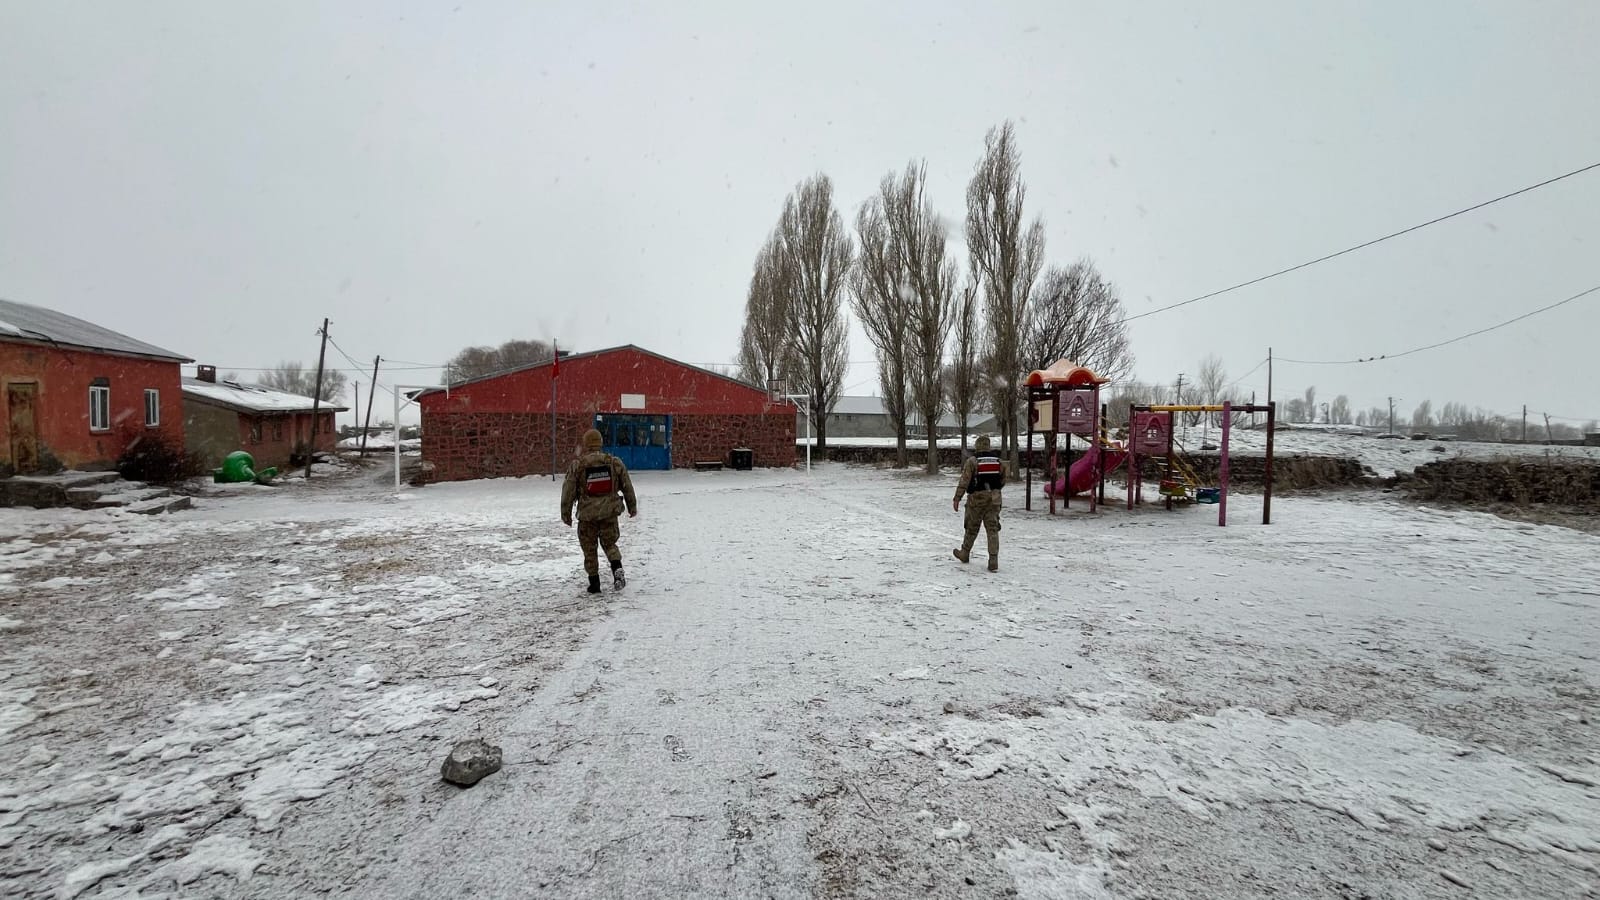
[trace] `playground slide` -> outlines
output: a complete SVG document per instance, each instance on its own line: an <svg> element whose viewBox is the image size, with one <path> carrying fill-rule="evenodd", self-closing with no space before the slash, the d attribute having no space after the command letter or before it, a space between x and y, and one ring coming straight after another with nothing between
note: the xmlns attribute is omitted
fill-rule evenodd
<svg viewBox="0 0 1600 900"><path fill-rule="evenodd" d="M1073 462L1066 477L1060 478L1046 487L1046 496L1063 496L1064 488L1070 485L1071 494L1079 494L1090 490L1096 482L1096 468L1101 450L1100 446L1090 447L1083 457ZM1125 451L1113 449L1107 451L1106 468L1107 473L1114 471L1126 461L1127 455Z"/></svg>

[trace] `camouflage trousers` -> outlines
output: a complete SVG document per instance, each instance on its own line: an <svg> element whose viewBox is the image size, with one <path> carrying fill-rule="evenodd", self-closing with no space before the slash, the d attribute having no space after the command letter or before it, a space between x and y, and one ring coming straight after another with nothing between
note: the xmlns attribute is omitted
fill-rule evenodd
<svg viewBox="0 0 1600 900"><path fill-rule="evenodd" d="M584 559L585 572L592 577L599 574L597 547L603 549L606 556L613 564L621 562L621 553L618 547L619 533L618 519L614 517L596 520L578 521L578 536Z"/></svg>
<svg viewBox="0 0 1600 900"><path fill-rule="evenodd" d="M1001 495L1000 491L983 491L967 495L964 523L965 533L962 548L963 553L969 553L977 538L980 527L986 531L988 555L992 559L997 559L999 550Z"/></svg>

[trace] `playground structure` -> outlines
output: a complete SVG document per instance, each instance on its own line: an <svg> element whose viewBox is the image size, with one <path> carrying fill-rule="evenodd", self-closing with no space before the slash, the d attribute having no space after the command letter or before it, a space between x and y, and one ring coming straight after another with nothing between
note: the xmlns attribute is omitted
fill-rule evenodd
<svg viewBox="0 0 1600 900"><path fill-rule="evenodd" d="M1142 458L1162 458L1165 463L1159 489L1169 510L1175 502L1215 502L1218 507L1218 526L1225 526L1230 469L1230 433L1235 414L1265 414L1267 418L1264 470L1263 524L1270 524L1273 480L1273 456L1276 403L1234 405L1226 401L1219 405L1129 405L1129 476L1127 482L1127 509L1132 510L1143 495ZM1200 487L1200 480L1175 443L1173 416L1177 413L1221 413L1217 487Z"/></svg>
<svg viewBox="0 0 1600 900"><path fill-rule="evenodd" d="M1230 473L1229 442L1235 414L1266 414L1267 421L1263 508L1263 524L1271 523L1272 470L1276 404L1129 405L1127 442L1113 440L1105 426L1106 408L1100 401L1100 388L1108 381L1086 368L1062 359L1048 369L1032 371L1025 380L1029 412L1027 450L1032 459L1035 433L1048 435L1044 490L1054 516L1058 497L1065 508L1073 495L1087 493L1090 513L1105 501L1105 477L1126 465L1128 510L1143 500L1143 462L1155 457L1165 461L1159 489L1168 510L1176 503L1199 502L1218 505L1218 526L1225 526ZM1205 486L1174 440L1174 413L1221 414L1217 486ZM1071 457L1073 435L1088 441L1088 449L1075 462ZM1026 509L1032 510L1032 466L1026 469ZM1066 435L1064 468L1060 436Z"/></svg>
<svg viewBox="0 0 1600 900"><path fill-rule="evenodd" d="M1108 381L1089 369L1063 359L1049 368L1030 373L1025 380L1029 407L1028 452L1032 458L1034 434L1041 433L1049 435L1045 480L1052 516L1059 496L1064 506L1069 505L1071 494L1088 492L1091 513L1104 499L1105 476L1126 461L1126 448L1110 440L1104 430L1105 410L1100 400L1100 387ZM1071 440L1074 434L1090 442L1090 448L1078 461L1071 462ZM1026 468L1026 508L1032 510L1032 466ZM1069 465L1062 471L1060 435L1066 435L1065 454Z"/></svg>

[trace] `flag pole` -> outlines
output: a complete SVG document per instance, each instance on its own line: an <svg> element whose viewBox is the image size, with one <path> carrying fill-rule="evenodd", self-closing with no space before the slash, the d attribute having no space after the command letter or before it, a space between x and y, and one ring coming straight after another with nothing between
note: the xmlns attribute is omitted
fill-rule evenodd
<svg viewBox="0 0 1600 900"><path fill-rule="evenodd" d="M556 415L557 393L557 380L559 373L559 354L558 341L552 340L552 366L550 414L551 456L551 481L557 480L557 452L556 448L557 434Z"/></svg>

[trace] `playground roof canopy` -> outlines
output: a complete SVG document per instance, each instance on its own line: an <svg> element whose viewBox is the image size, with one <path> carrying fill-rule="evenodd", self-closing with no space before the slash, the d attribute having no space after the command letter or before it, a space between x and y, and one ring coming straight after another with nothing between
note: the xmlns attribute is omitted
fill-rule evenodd
<svg viewBox="0 0 1600 900"><path fill-rule="evenodd" d="M1063 359L1042 370L1035 370L1028 375L1024 385L1031 387L1052 386L1060 388L1086 387L1108 383L1109 379L1101 377L1089 369L1074 362Z"/></svg>

